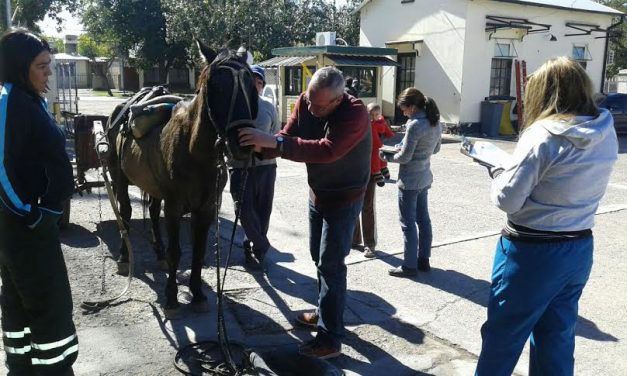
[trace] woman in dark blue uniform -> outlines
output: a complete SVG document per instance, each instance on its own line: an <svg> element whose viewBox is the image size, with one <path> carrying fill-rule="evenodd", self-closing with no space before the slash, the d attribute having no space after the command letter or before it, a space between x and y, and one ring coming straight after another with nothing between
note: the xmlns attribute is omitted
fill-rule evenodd
<svg viewBox="0 0 627 376"><path fill-rule="evenodd" d="M26 30L11 30L0 37L0 274L2 281L0 300L4 349L6 353L6 362L9 376L37 375L73 376L72 365L78 356L78 342L72 317L72 298L65 264L60 244L57 223L62 211L62 202L70 196L73 190L73 173L65 148L65 138L46 108L47 104L41 95L46 91L48 78L52 73L50 67L51 60L49 43Z"/></svg>

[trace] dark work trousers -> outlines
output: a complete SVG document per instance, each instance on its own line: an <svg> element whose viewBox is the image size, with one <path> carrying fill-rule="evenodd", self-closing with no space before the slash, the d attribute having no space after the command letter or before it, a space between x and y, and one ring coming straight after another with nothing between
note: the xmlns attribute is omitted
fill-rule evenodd
<svg viewBox="0 0 627 376"><path fill-rule="evenodd" d="M376 213L375 198L376 181L373 174L371 175L365 194L361 216L361 222L358 216L353 235L353 239L352 243L359 246L362 242L362 230L363 232L363 238L364 246L369 248L374 251L377 243Z"/></svg>
<svg viewBox="0 0 627 376"><path fill-rule="evenodd" d="M67 376L73 375L72 366L78 355L78 342L72 317L72 297L66 267L61 249L57 224L57 216L45 213L43 219L34 230L28 229L19 219L0 208L0 273L2 284L0 299L0 307L2 311L2 321L3 341L9 376L44 375Z"/></svg>
<svg viewBox="0 0 627 376"><path fill-rule="evenodd" d="M252 246L252 250L258 258L263 259L270 246L267 236L272 209L276 176L276 164L270 165L263 165L248 169L248 175L245 190L243 196L239 198L240 202L237 202L244 169L236 168L230 170L230 191L234 202L241 207L240 214L241 224L245 233L244 248Z"/></svg>

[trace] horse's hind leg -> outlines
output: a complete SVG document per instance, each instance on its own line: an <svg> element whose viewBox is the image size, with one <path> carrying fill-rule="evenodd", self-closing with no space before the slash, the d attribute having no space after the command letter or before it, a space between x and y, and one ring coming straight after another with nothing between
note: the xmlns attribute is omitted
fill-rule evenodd
<svg viewBox="0 0 627 376"><path fill-rule="evenodd" d="M171 319L179 318L180 310L180 305L177 298L178 293L177 278L177 272L181 255L181 251L179 241L179 237L181 214L180 208L166 200L165 203L165 214L166 228L168 236L168 245L167 249L168 263L168 277L166 287L166 302L164 311L166 318Z"/></svg>
<svg viewBox="0 0 627 376"><path fill-rule="evenodd" d="M157 257L157 261L159 270L166 271L168 270L168 266L164 251L165 247L162 240L160 225L160 220L161 206L162 200L150 196L149 212L151 221L152 241L153 248L155 252Z"/></svg>
<svg viewBox="0 0 627 376"><path fill-rule="evenodd" d="M196 312L206 312L210 309L206 297L202 291L202 281L201 276L203 264L207 246L208 231L211 224L215 218L215 214L207 207L192 212L191 219L191 225L193 245L192 266L190 282L190 289L193 295L192 304L192 309Z"/></svg>
<svg viewBox="0 0 627 376"><path fill-rule="evenodd" d="M119 209L127 234L129 233L130 222L132 211L128 190L129 186L129 182L126 176L118 168L117 172L116 185L116 195L119 206ZM118 274L124 275L128 275L129 271L129 251L123 239L119 251L120 255L117 262L118 268Z"/></svg>

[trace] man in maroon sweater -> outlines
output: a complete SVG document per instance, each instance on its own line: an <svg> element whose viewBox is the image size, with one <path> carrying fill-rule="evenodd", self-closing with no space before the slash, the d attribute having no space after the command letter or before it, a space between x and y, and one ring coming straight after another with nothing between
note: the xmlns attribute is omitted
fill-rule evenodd
<svg viewBox="0 0 627 376"><path fill-rule="evenodd" d="M340 71L332 67L324 67L314 74L305 93L299 97L293 112L283 130L274 136L249 128L240 129L240 142L241 146L254 145L255 151L262 154L264 158L280 157L306 163L310 190L309 218L310 232L310 251L317 268L319 297L317 310L300 314L296 319L298 323L318 328L318 333L315 339L302 345L299 352L324 359L339 356L341 352L341 340L344 330L343 315L345 303L347 270L344 260L350 251L353 231L357 217L361 210L365 191L370 175L371 129L366 108L360 100L344 93L344 79Z"/></svg>

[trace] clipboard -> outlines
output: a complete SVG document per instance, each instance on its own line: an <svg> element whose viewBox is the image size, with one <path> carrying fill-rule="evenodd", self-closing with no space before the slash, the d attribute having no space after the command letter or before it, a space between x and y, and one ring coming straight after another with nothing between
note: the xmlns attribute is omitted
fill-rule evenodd
<svg viewBox="0 0 627 376"><path fill-rule="evenodd" d="M400 150L400 149L394 146L388 145L383 145L379 150L384 153L387 154L395 154L399 152Z"/></svg>
<svg viewBox="0 0 627 376"><path fill-rule="evenodd" d="M492 143L484 141L471 141L464 137L463 136L460 148L460 152L465 155L471 158L476 162L493 167L502 167L510 163L512 156Z"/></svg>

